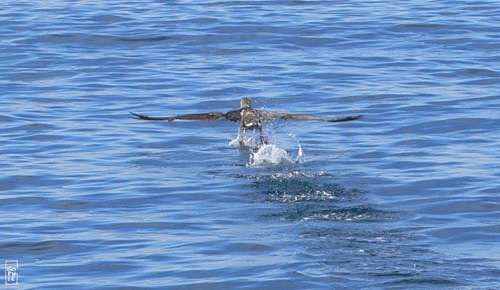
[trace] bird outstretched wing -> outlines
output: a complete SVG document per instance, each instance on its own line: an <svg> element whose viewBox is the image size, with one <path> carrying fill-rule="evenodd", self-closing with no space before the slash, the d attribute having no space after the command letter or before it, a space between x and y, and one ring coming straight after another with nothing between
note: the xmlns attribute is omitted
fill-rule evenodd
<svg viewBox="0 0 500 290"><path fill-rule="evenodd" d="M313 120L331 122L342 122L360 119L362 115L347 116L343 117L331 118L326 117L316 116L301 114L294 114L279 112L259 111L259 114L262 120L280 119L287 120Z"/></svg>
<svg viewBox="0 0 500 290"><path fill-rule="evenodd" d="M152 117L145 115L135 113L131 112L131 113L136 119L147 120L163 121L186 120L216 120L221 118L225 118L231 121L239 121L239 113L240 109L235 111L223 112L214 112L194 114L187 114L174 116L158 117Z"/></svg>

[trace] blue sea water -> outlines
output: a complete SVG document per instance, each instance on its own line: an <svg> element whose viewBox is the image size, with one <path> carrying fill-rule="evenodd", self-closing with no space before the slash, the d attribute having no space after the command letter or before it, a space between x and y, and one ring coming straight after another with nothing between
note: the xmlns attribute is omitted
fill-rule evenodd
<svg viewBox="0 0 500 290"><path fill-rule="evenodd" d="M160 1L5 1L0 8L0 260L18 260L18 289L473 289L499 289L500 285L500 8L498 1ZM268 129L273 142L294 161L302 147L302 162L273 165L249 166L249 151L228 145L237 133L237 124L225 121L148 122L132 119L129 110L150 115L170 115L235 109L241 96L251 97L258 108L324 116L365 115L362 120L343 123L276 121Z"/></svg>

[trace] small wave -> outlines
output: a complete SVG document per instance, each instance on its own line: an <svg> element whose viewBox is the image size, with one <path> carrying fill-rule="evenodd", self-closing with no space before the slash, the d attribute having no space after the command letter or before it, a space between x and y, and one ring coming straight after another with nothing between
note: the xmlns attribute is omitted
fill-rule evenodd
<svg viewBox="0 0 500 290"><path fill-rule="evenodd" d="M70 43L93 44L108 45L112 45L118 43L132 43L145 44L152 43L173 41L179 39L175 36L165 35L155 35L145 36L147 35L127 36L110 35L102 34L94 34L72 33L66 34L49 34L40 36L41 41L45 42L54 43L58 44L62 42Z"/></svg>
<svg viewBox="0 0 500 290"><path fill-rule="evenodd" d="M323 171L317 174L310 174L298 171L293 171L285 174L275 174L268 176L262 176L258 177L255 183L255 188L261 191L264 197L263 201L267 203L292 203L315 202L350 202L362 199L365 193L363 190L355 188L348 188L336 183L326 183L322 182L322 177L329 181L331 177Z"/></svg>
<svg viewBox="0 0 500 290"><path fill-rule="evenodd" d="M277 218L284 221L325 221L358 222L387 222L395 219L394 214L396 213L379 210L369 205L358 205L345 207L315 202L310 203L298 204L293 207L287 208L281 212L263 215L264 218Z"/></svg>
<svg viewBox="0 0 500 290"><path fill-rule="evenodd" d="M349 207L343 208L334 206L330 208L324 208L315 209L314 207L311 209L305 209L302 215L290 215L289 218L300 218L305 221L312 220L326 220L349 221L383 221L391 218L384 212L365 205L358 205L360 206Z"/></svg>

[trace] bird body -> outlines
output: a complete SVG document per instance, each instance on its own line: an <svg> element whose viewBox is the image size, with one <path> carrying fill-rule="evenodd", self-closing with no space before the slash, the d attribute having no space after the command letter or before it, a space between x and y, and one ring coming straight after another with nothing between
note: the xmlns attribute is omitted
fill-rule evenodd
<svg viewBox="0 0 500 290"><path fill-rule="evenodd" d="M257 110L252 108L250 99L244 96L240 101L240 108L236 110L224 112L213 112L194 114L188 114L165 117L151 117L144 115L130 112L138 119L145 120L164 120L168 121L181 120L215 120L223 118L235 122L239 122L239 135L244 134L246 130L258 130L261 134L261 142L266 143L267 138L262 134L262 126L263 122L275 119L292 120L311 120L331 122L342 122L360 119L362 115L349 116L337 118L329 118L325 117L299 114L294 114L279 112L274 112L263 110Z"/></svg>

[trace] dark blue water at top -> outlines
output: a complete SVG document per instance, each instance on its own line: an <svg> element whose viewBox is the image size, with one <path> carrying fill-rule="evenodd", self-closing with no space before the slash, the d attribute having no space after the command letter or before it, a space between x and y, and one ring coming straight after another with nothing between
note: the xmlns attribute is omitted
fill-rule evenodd
<svg viewBox="0 0 500 290"><path fill-rule="evenodd" d="M19 289L100 289L147 288L218 289L349 289L372 288L423 289L499 289L500 283L500 6L496 1L191 1L2 1L0 13L0 260L18 260ZM258 108L335 117L363 113L363 120L336 124L316 122L274 122L270 134L277 146L295 154L298 140L304 150L303 163L274 166L248 166L249 152L228 145L237 134L236 124L224 121L196 122L148 122L131 119L129 111L158 115L230 110L237 107L241 96L250 96Z"/></svg>

